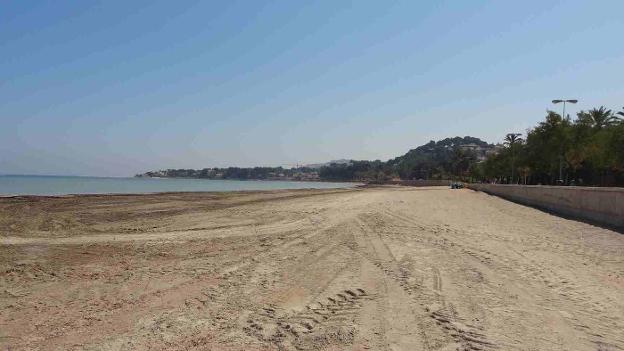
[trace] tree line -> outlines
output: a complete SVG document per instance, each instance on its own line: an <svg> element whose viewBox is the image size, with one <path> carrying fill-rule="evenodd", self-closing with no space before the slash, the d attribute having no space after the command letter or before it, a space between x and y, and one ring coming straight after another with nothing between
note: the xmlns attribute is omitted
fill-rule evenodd
<svg viewBox="0 0 624 351"><path fill-rule="evenodd" d="M531 184L606 186L624 186L624 111L614 112L604 107L578 112L573 120L568 116L563 116L553 111L547 111L545 119L536 126L528 130L525 137L517 133L507 134L505 138L505 148L490 157L484 162L471 165L470 172L457 175L472 180L502 183Z"/></svg>

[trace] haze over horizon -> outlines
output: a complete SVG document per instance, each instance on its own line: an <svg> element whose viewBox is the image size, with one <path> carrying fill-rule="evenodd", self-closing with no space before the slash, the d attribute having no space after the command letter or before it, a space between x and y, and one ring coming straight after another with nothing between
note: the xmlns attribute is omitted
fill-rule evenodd
<svg viewBox="0 0 624 351"><path fill-rule="evenodd" d="M491 142L500 142L507 132L523 132L543 119L547 109L561 110L549 102L556 98L576 98L581 101L566 110L570 114L600 106L620 110L624 104L624 49L620 37L624 30L624 1L532 1L518 2L474 1L403 1L390 4L375 1L302 3L282 1L186 2L182 4L159 0L61 3L37 1L4 2L0 14L0 174L49 174L127 176L153 169L241 166L271 166L326 162L333 159L390 159L430 140L469 135Z"/></svg>

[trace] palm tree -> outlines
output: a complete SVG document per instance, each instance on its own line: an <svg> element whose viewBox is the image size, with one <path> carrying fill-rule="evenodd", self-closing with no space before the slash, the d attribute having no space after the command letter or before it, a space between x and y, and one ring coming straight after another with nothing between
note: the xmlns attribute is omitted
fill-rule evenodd
<svg viewBox="0 0 624 351"><path fill-rule="evenodd" d="M511 177L511 183L513 183L515 178L515 153L516 145L521 143L523 140L520 133L508 133L505 137L505 139L504 144L510 148L512 154Z"/></svg>
<svg viewBox="0 0 624 351"><path fill-rule="evenodd" d="M617 115L619 115L623 117L624 117L624 108L623 106L623 110L619 112L617 112Z"/></svg>
<svg viewBox="0 0 624 351"><path fill-rule="evenodd" d="M587 112L587 116L588 116L593 127L597 129L601 129L608 126L612 125L618 121L619 119L611 110L607 110L604 106L597 109L595 108ZM622 115L622 112L617 113Z"/></svg>
<svg viewBox="0 0 624 351"><path fill-rule="evenodd" d="M511 147L516 144L522 142L521 134L519 133L508 133L505 137L504 145Z"/></svg>

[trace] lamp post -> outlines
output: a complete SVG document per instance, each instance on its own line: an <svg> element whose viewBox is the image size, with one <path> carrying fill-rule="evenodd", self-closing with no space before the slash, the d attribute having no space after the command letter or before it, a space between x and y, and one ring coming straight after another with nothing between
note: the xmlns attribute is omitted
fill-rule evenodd
<svg viewBox="0 0 624 351"><path fill-rule="evenodd" d="M570 103L575 104L579 101L576 99L557 99L552 101L553 104L563 103L563 110L562 119L565 119L565 111L566 103ZM558 183L563 184L562 168L563 160L563 145L561 145L562 150L560 151L559 160L559 178Z"/></svg>

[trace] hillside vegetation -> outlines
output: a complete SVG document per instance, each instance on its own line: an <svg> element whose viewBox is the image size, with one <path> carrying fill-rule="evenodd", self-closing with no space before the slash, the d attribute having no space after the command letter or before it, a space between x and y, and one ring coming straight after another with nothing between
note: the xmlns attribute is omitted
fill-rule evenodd
<svg viewBox="0 0 624 351"><path fill-rule="evenodd" d="M385 162L379 161L353 161L349 164L334 164L321 168L320 177L324 179L337 180L346 180L350 179L382 181L394 178L409 179L449 179L459 174L463 174L469 170L471 165L483 159L488 152L494 152L495 146L474 137L467 136L461 137L448 138L438 141L432 141L409 151L405 154Z"/></svg>

